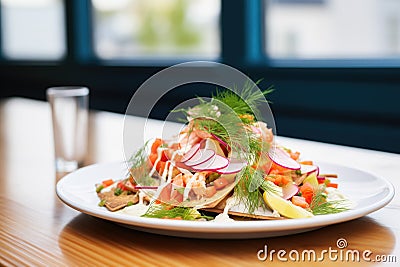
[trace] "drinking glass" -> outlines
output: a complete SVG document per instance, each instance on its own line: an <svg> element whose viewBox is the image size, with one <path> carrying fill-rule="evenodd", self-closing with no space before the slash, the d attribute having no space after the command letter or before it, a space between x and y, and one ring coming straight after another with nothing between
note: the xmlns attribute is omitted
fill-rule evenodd
<svg viewBox="0 0 400 267"><path fill-rule="evenodd" d="M55 166L57 172L71 172L82 166L87 152L88 142L88 106L89 90L87 87L77 86L62 86L60 87L51 87L46 90L47 99L50 104L52 117L55 154Z"/></svg>

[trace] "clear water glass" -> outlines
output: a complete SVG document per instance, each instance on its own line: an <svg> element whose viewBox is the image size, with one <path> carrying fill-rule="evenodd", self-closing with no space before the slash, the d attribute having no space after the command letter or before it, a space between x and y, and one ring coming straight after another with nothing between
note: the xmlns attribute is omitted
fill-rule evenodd
<svg viewBox="0 0 400 267"><path fill-rule="evenodd" d="M55 166L57 172L71 172L82 166L87 153L88 143L88 106L89 90L87 87L75 86L62 86L60 87L51 87L46 90L47 99L50 104L52 117L55 154Z"/></svg>

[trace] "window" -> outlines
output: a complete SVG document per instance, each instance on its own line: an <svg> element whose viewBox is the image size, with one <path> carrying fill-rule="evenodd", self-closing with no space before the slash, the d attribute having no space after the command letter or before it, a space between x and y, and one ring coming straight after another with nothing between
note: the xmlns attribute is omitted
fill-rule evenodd
<svg viewBox="0 0 400 267"><path fill-rule="evenodd" d="M220 1L216 0L148 0L144 1L138 0L92 0L94 17L94 41L95 51L98 57L105 59L171 58L191 58L214 59L218 57L220 53L219 21L220 11Z"/></svg>
<svg viewBox="0 0 400 267"><path fill-rule="evenodd" d="M400 57L400 1L396 0L314 0L266 0L266 51L269 58L288 59L372 59Z"/></svg>
<svg viewBox="0 0 400 267"><path fill-rule="evenodd" d="M65 39L64 7L62 0L1 0L1 38L2 42L3 56L8 59L25 60L33 59L38 60L59 59L64 55L66 50Z"/></svg>

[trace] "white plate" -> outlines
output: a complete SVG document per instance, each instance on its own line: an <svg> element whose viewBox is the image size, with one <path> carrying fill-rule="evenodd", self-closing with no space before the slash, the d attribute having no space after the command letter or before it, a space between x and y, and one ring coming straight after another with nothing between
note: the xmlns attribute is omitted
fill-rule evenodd
<svg viewBox="0 0 400 267"><path fill-rule="evenodd" d="M57 185L57 194L62 201L73 208L87 214L122 224L125 226L143 231L166 235L199 238L257 238L286 235L308 231L329 225L359 218L383 207L390 202L394 195L394 186L384 179L356 169L327 163L318 163L323 173L337 173L339 176L338 180L340 191L350 198L357 206L353 209L342 213L319 216L303 219L272 220L260 221L237 221L230 223L220 223L209 221L184 221L137 217L125 214L111 212L97 205L99 201L95 191L95 184L107 179L119 179L124 177L127 172L125 163L109 163L92 165L78 170L64 177Z"/></svg>

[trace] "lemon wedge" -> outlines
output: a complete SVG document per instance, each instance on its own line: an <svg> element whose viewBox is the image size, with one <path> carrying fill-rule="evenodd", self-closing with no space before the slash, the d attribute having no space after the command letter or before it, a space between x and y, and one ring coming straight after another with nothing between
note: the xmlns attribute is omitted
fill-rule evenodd
<svg viewBox="0 0 400 267"><path fill-rule="evenodd" d="M266 191L265 191L263 195L264 200L266 203L271 209L276 211L283 216L287 217L288 218L304 218L313 217L314 215L310 212L302 208L295 205L289 201L286 200L276 194Z"/></svg>

